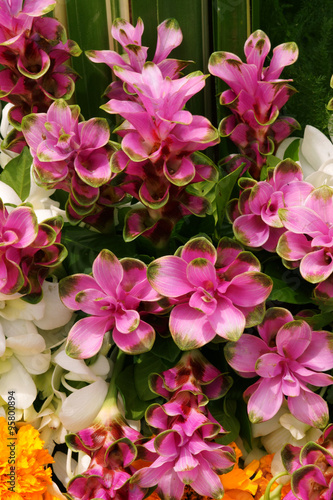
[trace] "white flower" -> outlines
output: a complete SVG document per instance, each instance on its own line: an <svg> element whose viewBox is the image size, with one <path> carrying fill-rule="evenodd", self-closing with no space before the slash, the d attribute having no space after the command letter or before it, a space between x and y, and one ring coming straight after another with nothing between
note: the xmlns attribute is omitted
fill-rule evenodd
<svg viewBox="0 0 333 500"><path fill-rule="evenodd" d="M13 128L10 124L8 120L8 113L9 111L14 105L10 103L7 103L2 110L1 116L1 120L0 131L2 138L4 139ZM16 156L17 156L17 153L14 153L10 151L3 152L5 151L0 150L0 165L3 169L9 161Z"/></svg>
<svg viewBox="0 0 333 500"><path fill-rule="evenodd" d="M307 125L304 132L304 138L300 140L299 151L299 164L301 165L303 172L305 181L310 183L315 187L319 187L326 184L333 187L333 144L322 132L313 126ZM288 138L283 141L277 150L276 154L279 158L283 159L285 155L285 151L292 142L300 139L294 138Z"/></svg>

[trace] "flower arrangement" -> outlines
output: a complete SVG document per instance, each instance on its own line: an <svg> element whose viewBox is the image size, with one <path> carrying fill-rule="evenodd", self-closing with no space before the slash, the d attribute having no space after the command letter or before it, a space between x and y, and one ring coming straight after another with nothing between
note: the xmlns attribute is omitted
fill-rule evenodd
<svg viewBox="0 0 333 500"><path fill-rule="evenodd" d="M293 42L277 46L267 66L271 44L265 32L257 30L245 41L245 62L231 52L214 52L209 59L209 72L230 87L220 95L220 103L232 112L216 128L206 117L190 113L186 103L204 88L207 76L200 71L182 73L191 62L168 57L182 42L182 30L174 18L158 25L156 50L151 61L142 40L144 25L140 18L135 25L121 18L114 20L111 33L121 51L90 50L85 54L93 64L106 64L114 74L101 109L119 118L116 129L111 131L108 118L94 117L86 120L72 98L78 75L66 62L82 53L57 19L44 16L54 8L57 0L0 0L0 97L3 102L0 187L0 494L6 500L126 500L224 499L229 500L331 500L333 493L333 433L332 429L333 377L333 224L332 143L314 127L307 126L303 140L290 135L300 127L296 120L279 112L295 91L289 80L279 79L284 67L296 63L299 51ZM228 136L239 150L215 164L214 147Z"/></svg>

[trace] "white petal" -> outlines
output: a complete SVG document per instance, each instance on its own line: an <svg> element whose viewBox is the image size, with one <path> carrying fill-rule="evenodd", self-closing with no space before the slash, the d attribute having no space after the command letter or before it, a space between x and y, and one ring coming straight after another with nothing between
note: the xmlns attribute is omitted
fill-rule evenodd
<svg viewBox="0 0 333 500"><path fill-rule="evenodd" d="M79 380L85 380L88 382L96 381L98 378L90 368L85 364L84 360L74 359L70 357L66 354L64 349L56 354L53 358L53 362L55 363L64 369L75 374L82 375L79 378ZM69 379L75 380L78 379L77 377Z"/></svg>
<svg viewBox="0 0 333 500"><path fill-rule="evenodd" d="M304 132L304 138L301 144L300 150L307 162L311 165L314 170L318 170L322 164L328 160L328 159L333 157L333 144L324 134L314 127L307 125ZM302 161L300 157L301 164L303 169Z"/></svg>
<svg viewBox="0 0 333 500"><path fill-rule="evenodd" d="M100 379L99 380L83 388L76 391L66 398L62 406L59 416L65 428L70 431L77 432L91 425L101 408L106 396L108 388L108 384L104 380Z"/></svg>
<svg viewBox="0 0 333 500"><path fill-rule="evenodd" d="M35 354L31 356L24 356L16 355L16 356L28 372L32 375L39 375L45 373L48 369L50 365L51 357L51 352L47 353L43 353Z"/></svg>
<svg viewBox="0 0 333 500"><path fill-rule="evenodd" d="M61 452L56 452L54 456L54 460L55 460L54 464L52 465L54 472L54 473L62 484L66 487L68 482L70 479L67 474L66 468L67 462L67 456L65 453ZM71 459L71 470L74 471L77 465L77 462L73 459Z"/></svg>
<svg viewBox="0 0 333 500"><path fill-rule="evenodd" d="M44 330L49 330L64 326L69 322L73 314L71 310L64 306L60 299L59 294L59 284L45 281L42 286L43 292L43 299L45 306L45 311L43 317L35 322L36 326Z"/></svg>
<svg viewBox="0 0 333 500"><path fill-rule="evenodd" d="M0 357L3 356L4 353L6 349L6 340L5 336L3 332L3 328L0 322Z"/></svg>
<svg viewBox="0 0 333 500"><path fill-rule="evenodd" d="M283 406L279 409L279 410L275 416L268 420L267 421L255 424L251 424L252 434L254 438L267 435L276 430L280 428L281 426L279 419L283 414L288 412L288 409Z"/></svg>
<svg viewBox="0 0 333 500"><path fill-rule="evenodd" d="M98 376L105 377L109 374L110 370L110 365L108 360L105 356L101 355L99 355L95 363L94 363L90 365L90 369L94 372L94 374Z"/></svg>
<svg viewBox="0 0 333 500"><path fill-rule="evenodd" d="M38 354L46 349L45 342L42 336L37 333L30 333L32 334L18 335L14 337L7 338L7 347L11 348L14 352L16 354L23 356L29 356L33 355Z"/></svg>
<svg viewBox="0 0 333 500"><path fill-rule="evenodd" d="M281 426L281 427L268 435L261 438L262 443L265 448L269 454L279 452L283 447L283 446L289 442L291 437L290 432Z"/></svg>
<svg viewBox="0 0 333 500"><path fill-rule="evenodd" d="M264 455L265 457L266 453L263 449L255 448L250 451L250 452L247 456L244 462L245 467L249 464L254 460L260 460Z"/></svg>
<svg viewBox="0 0 333 500"><path fill-rule="evenodd" d="M6 319L11 321L19 319L30 321L35 320L41 319L44 315L45 305L43 300L37 304L30 304L24 301L20 298L18 298L23 296L16 294L19 296L13 300L5 300L4 308L3 306L0 311L0 315ZM2 299L4 297L0 297Z"/></svg>
<svg viewBox="0 0 333 500"><path fill-rule="evenodd" d="M8 391L15 391L15 406L19 409L25 409L32 405L37 395L37 390L34 382L32 378L18 360L14 356L11 358L12 366L12 370L0 376L0 395L8 404Z"/></svg>
<svg viewBox="0 0 333 500"><path fill-rule="evenodd" d="M290 144L296 140L299 140L299 138L294 137L290 137L283 140L277 149L274 155L278 158L282 160L284 159L284 156L285 152L290 145Z"/></svg>
<svg viewBox="0 0 333 500"><path fill-rule="evenodd" d="M333 178L329 176L325 173L320 171L316 171L308 175L304 180L307 182L311 184L316 188L317 188L326 184L330 186L332 185L333 187Z"/></svg>
<svg viewBox="0 0 333 500"><path fill-rule="evenodd" d="M0 131L2 138L5 138L9 131L13 129L12 125L10 125L8 118L8 113L9 111L14 105L10 103L7 103L2 110L1 117L1 122Z"/></svg>
<svg viewBox="0 0 333 500"><path fill-rule="evenodd" d="M285 468L282 462L281 453L279 452L274 455L271 465L271 472L273 476L275 476L282 472L285 472ZM290 481L290 475L288 474L277 479L276 481L278 484L282 484L284 485L289 483Z"/></svg>
<svg viewBox="0 0 333 500"><path fill-rule="evenodd" d="M282 426L290 432L293 437L297 440L299 440L305 437L307 431L309 430L310 426L296 419L292 414L288 413L285 414L280 417L280 422Z"/></svg>
<svg viewBox="0 0 333 500"><path fill-rule="evenodd" d="M9 203L15 205L19 205L23 202L22 201L13 189L2 181L0 181L0 197L5 205Z"/></svg>
<svg viewBox="0 0 333 500"><path fill-rule="evenodd" d="M7 339L11 338L20 337L28 335L39 335L36 327L31 321L21 320L9 321L1 317L0 322L3 328L3 330Z"/></svg>

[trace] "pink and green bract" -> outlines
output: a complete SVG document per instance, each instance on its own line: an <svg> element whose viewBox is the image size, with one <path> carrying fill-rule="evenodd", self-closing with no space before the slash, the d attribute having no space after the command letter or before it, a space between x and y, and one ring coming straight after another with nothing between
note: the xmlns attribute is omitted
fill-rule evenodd
<svg viewBox="0 0 333 500"><path fill-rule="evenodd" d="M209 62L209 72L221 79L231 88L221 94L220 103L227 106L233 114L223 119L218 127L222 137L228 137L237 145L241 152L253 160L250 167L250 172L254 178L259 179L261 170L266 161L268 155L272 154L281 141L290 135L295 128L299 128L299 124L291 117L279 117L279 111L295 91L289 84L289 80L278 79L284 67L297 61L298 51L296 44L292 42L279 45L274 50L269 67L264 67L265 60L271 48L269 39L263 31L257 30L245 42L244 50L247 63L243 63L237 55L227 52L216 52L211 55Z"/></svg>
<svg viewBox="0 0 333 500"><path fill-rule="evenodd" d="M212 400L224 395L231 385L230 378L226 378L224 383L220 383L223 378L217 369L210 364L197 350L184 355L175 367L151 379L150 384L152 390L169 400L162 405L154 404L149 407L146 413L146 421L152 428L156 436L142 446L147 451L157 456L149 467L144 468L135 473L130 482L144 488L148 488L157 485L157 494L164 500L174 499L181 500L185 486L188 483L198 494L218 499L223 497L223 488L218 475L231 469L235 461L234 453L232 448L215 443L214 439L220 437L224 431L207 409L208 397L204 394L211 391Z"/></svg>
<svg viewBox="0 0 333 500"><path fill-rule="evenodd" d="M333 297L333 202L333 189L328 186L323 186L313 190L305 200L303 206L287 207L278 211L284 226L287 230L281 238L277 247L277 253L284 259L287 266L294 267L299 266L300 272L303 278L311 283L318 284L314 291L316 298L327 300Z"/></svg>
<svg viewBox="0 0 333 500"><path fill-rule="evenodd" d="M126 258L119 260L110 250L103 250L94 261L92 271L92 276L81 274L70 276L61 280L59 290L62 301L69 308L75 310L80 309L90 315L80 320L74 325L69 333L67 343L67 352L70 356L78 358L88 358L95 355L101 347L105 333L112 330L112 338L116 345L125 352L131 354L139 354L150 350L155 340L155 332L152 326L141 319L141 315L146 315L145 303L156 302L156 309L158 309L157 301L161 298L151 286L147 279L147 269L144 263L136 259ZM150 312L154 312L154 304L149 307Z"/></svg>
<svg viewBox="0 0 333 500"><path fill-rule="evenodd" d="M260 376L259 380L245 390L244 396L248 401L248 413L251 422L255 423L268 420L278 412L286 396L290 412L299 420L313 427L324 428L328 421L328 409L326 401L319 395L312 391L309 386L325 387L333 384L333 377L323 372L333 369L333 357L332 353L333 339L333 334L326 331L313 331L306 321L299 319L295 320L288 310L281 308L272 308L267 310L264 320L258 327L260 338L246 333L235 343L229 342L225 348L225 356L229 364L242 376L246 378Z"/></svg>
<svg viewBox="0 0 333 500"><path fill-rule="evenodd" d="M233 230L236 238L244 245L255 248L262 248L274 253L280 237L286 230L280 218L280 209L302 205L308 196L314 189L312 185L303 181L303 174L300 166L290 160L284 160L273 169L269 169L267 180L258 182L248 178L241 178L239 184L243 189L238 200L230 200L228 208L228 216L233 225Z"/></svg>
<svg viewBox="0 0 333 500"><path fill-rule="evenodd" d="M146 47L141 46L142 23L139 19L136 28L122 20L116 20L112 32L124 47L129 60L109 51L90 51L87 56L95 62L107 62L122 83L108 93L111 98L102 108L108 112L122 116L125 120L116 131L123 138L120 150L113 155L111 163L113 174L123 173L120 188L141 202L146 208L133 209L128 215L124 232L126 240L130 240L142 234L156 242L161 236L167 239L175 223L185 215L192 213L203 216L209 207L209 203L205 198L193 195L185 190L187 185L205 180L217 180L217 172L212 163L199 156L193 154L219 142L217 131L205 117L193 115L183 108L189 99L204 87L206 77L200 72L192 73L179 79L179 71L185 63L170 59L165 59L173 48L180 44L182 37L178 24L173 20L166 21L158 27L158 40L156 52L152 62L146 61Z"/></svg>
<svg viewBox="0 0 333 500"><path fill-rule="evenodd" d="M75 451L82 451L90 456L91 460L88 469L81 474L72 478L68 485L68 495L75 500L89 500L93 498L107 500L115 499L120 500L141 500L144 496L144 490L128 483L134 470L131 466L137 455L135 443L143 439L141 434L128 426L119 413L114 415L111 411L109 421L104 424L97 422L92 426L82 430L75 434L66 435L66 441L69 447Z"/></svg>
<svg viewBox="0 0 333 500"><path fill-rule="evenodd" d="M20 206L14 209L9 213L0 199L0 273L1 279L0 296L4 296L19 293L27 300L35 302L42 298L42 290L41 286L51 269L61 263L67 255L67 251L60 242L62 223L61 218L48 219L39 224L32 208L28 206Z"/></svg>
<svg viewBox="0 0 333 500"><path fill-rule="evenodd" d="M22 130L33 157L33 171L37 184L43 187L62 189L70 193L67 206L67 213L71 221L76 222L93 213L100 198L100 187L108 183L112 176L110 161L114 148L110 141L110 131L106 120L102 118L93 118L87 121L79 122L80 110L78 106L69 106L63 99L54 101L46 113L31 114L25 117L22 122Z"/></svg>
<svg viewBox="0 0 333 500"><path fill-rule="evenodd" d="M288 444L284 448L281 453L283 462L286 469L291 475L291 490L285 497L286 500L315 500L331 500L333 497L333 425L329 425L317 442L309 442L302 448Z"/></svg>
<svg viewBox="0 0 333 500"><path fill-rule="evenodd" d="M200 347L208 343L216 336L235 341L242 335L245 326L252 326L260 322L264 311L263 306L272 289L272 282L269 277L260 272L260 263L251 253L243 251L242 247L229 238L221 238L217 250L206 238L198 237L187 242L174 256L167 256L157 259L148 266L148 278L153 287L162 295L171 298L175 305L170 314L169 328L173 338L180 349L188 350Z"/></svg>
<svg viewBox="0 0 333 500"><path fill-rule="evenodd" d="M45 112L56 98L69 99L73 93L77 73L64 63L72 56L78 56L81 52L76 43L66 38L65 28L55 19L41 16L54 8L56 1L49 1L43 2L34 0L25 2L22 8L22 1L12 2L5 0L0 3L0 62L4 68L0 73L0 98L13 104L8 116L11 123L15 128L6 138L3 144L4 148L19 153L26 143L21 131L22 117L33 112Z"/></svg>

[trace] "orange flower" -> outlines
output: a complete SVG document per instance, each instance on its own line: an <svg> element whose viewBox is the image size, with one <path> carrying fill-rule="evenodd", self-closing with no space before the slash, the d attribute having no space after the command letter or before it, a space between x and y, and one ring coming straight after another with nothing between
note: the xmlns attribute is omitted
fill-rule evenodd
<svg viewBox="0 0 333 500"><path fill-rule="evenodd" d="M51 468L46 466L54 461L48 451L43 448L44 442L40 439L38 431L30 425L24 425L20 427L16 434L9 433L8 428L8 423L4 417L0 417L0 496L1 500L57 500L57 497L48 492L48 486L52 485L52 481L51 477L52 473Z"/></svg>

